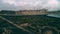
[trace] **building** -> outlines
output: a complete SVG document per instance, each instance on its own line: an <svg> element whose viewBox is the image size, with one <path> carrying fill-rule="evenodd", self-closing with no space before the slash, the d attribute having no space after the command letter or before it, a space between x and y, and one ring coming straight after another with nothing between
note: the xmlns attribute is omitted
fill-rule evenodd
<svg viewBox="0 0 60 34"><path fill-rule="evenodd" d="M47 15L47 10L45 9L41 9L43 10L24 10L16 11L16 14L19 15Z"/></svg>
<svg viewBox="0 0 60 34"><path fill-rule="evenodd" d="M7 15L47 15L47 10L46 9L43 9L39 10L25 10L15 11L3 10L0 12L0 14Z"/></svg>

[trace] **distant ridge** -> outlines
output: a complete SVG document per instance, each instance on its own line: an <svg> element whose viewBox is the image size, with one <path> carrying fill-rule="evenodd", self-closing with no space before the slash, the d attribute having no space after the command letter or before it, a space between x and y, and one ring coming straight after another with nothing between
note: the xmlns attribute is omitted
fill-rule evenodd
<svg viewBox="0 0 60 34"><path fill-rule="evenodd" d="M45 9L41 9L43 10L25 10L15 11L3 10L0 12L0 14L6 14L4 15L10 14L21 15L46 15L47 14L47 10Z"/></svg>

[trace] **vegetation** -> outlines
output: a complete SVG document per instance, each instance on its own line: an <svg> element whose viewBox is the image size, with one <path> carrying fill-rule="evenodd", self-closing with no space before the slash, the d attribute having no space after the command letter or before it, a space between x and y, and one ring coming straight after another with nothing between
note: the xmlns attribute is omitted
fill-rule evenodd
<svg viewBox="0 0 60 34"><path fill-rule="evenodd" d="M39 29L36 27L37 24L38 26L51 26L51 27L56 27L57 29L60 30L60 18L57 18L57 17L50 17L50 16L46 16L46 15L20 15L20 16L7 16L7 15L4 16L4 15L2 15L2 17L3 17L11 21L15 24L17 25L20 26L21 24L24 24L24 23L29 23L29 24L32 24L32 26L36 27L37 29L32 29L33 28L27 27L26 29L28 29L28 30L32 31L32 30L36 30L38 32L37 30ZM5 21L5 20L3 20L0 18L0 28L7 28L8 30L12 30L13 33L10 34L29 34L20 29L17 28L11 24ZM0 12L0 14L6 14L7 13L7 14L15 14L15 12L13 11L11 13L10 12ZM10 27L13 27L13 28L10 28ZM3 29L0 29L0 31ZM4 30L3 30L4 33ZM4 10L5 11L5 10ZM1 16L1 15L0 15ZM25 27L24 27L25 28ZM24 32L24 33L23 32Z"/></svg>
<svg viewBox="0 0 60 34"><path fill-rule="evenodd" d="M60 18L53 17L47 16L35 15L25 15L21 16L4 16L2 17L6 18L11 21L15 23L16 24L28 23L32 23L33 24L34 23L38 25L49 26L51 26L56 27L60 29Z"/></svg>
<svg viewBox="0 0 60 34"><path fill-rule="evenodd" d="M0 14L15 14L15 11L6 10L2 10L1 12L0 10Z"/></svg>

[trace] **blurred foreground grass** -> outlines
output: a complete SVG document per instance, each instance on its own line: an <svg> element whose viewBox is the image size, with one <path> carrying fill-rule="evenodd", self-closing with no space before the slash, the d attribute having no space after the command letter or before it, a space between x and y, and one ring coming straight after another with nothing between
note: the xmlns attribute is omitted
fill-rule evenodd
<svg viewBox="0 0 60 34"><path fill-rule="evenodd" d="M32 23L33 24L34 23L38 25L46 26L50 26L57 27L59 30L60 28L60 18L52 17L48 16L36 15L23 15L19 16L1 16L15 23L15 24L19 24L18 25L22 23ZM2 21L1 19L0 21Z"/></svg>

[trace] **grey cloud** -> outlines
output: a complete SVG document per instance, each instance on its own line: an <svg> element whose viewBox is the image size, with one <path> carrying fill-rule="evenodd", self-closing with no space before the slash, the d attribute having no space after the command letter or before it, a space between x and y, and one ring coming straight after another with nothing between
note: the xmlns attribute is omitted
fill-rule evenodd
<svg viewBox="0 0 60 34"><path fill-rule="evenodd" d="M15 3L17 4L15 5L14 3L13 4L9 4L8 2L7 3L2 2L2 0L0 0L0 10L24 10L24 9L31 9L32 8L32 9L41 9L41 8L46 8L50 10L60 9L59 7L60 7L60 5L58 5L56 6L56 4L53 4L53 1L52 4L48 4L48 1L47 0L38 0L38 1L35 0L14 0ZM28 4L25 4L23 2L27 2ZM36 4L35 2L39 2L39 3ZM28 2L32 2L32 4L29 3ZM43 3L40 3L40 1ZM19 3L19 2L22 2L22 3ZM54 0L56 2L56 0ZM51 1L49 0L49 1ZM28 2L27 1L28 1ZM16 6L17 5L17 6ZM55 9L54 8L55 8Z"/></svg>
<svg viewBox="0 0 60 34"><path fill-rule="evenodd" d="M4 3L0 0L0 10L16 10L20 9L16 7L16 6L8 4L9 3Z"/></svg>

